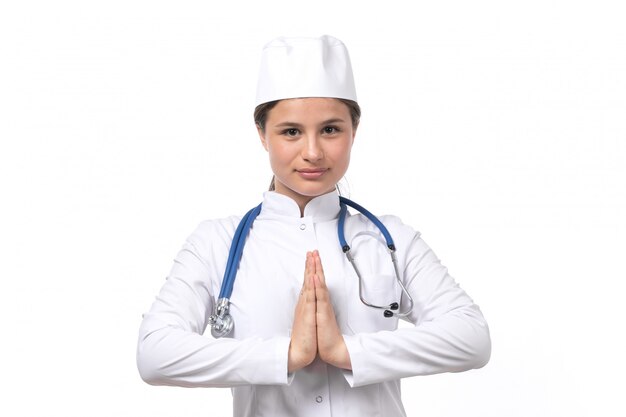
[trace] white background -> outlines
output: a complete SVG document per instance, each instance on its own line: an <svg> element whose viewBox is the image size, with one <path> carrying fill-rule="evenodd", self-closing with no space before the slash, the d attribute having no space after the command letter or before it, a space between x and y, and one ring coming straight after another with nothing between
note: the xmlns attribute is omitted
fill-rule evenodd
<svg viewBox="0 0 626 417"><path fill-rule="evenodd" d="M0 299L1 416L225 416L231 414L230 390L151 387L139 380L134 357L137 330L185 238L201 220L243 212L258 202L271 177L266 155L258 141L251 116L261 47L275 36L333 34L350 48L363 115L348 176L352 197L376 213L395 213L418 230L486 314L492 331L493 355L487 368L466 373L413 378L403 381L404 403L410 416L624 416L625 333L623 299L626 220L626 16L618 1L531 1L343 2L337 1L179 2L123 1L4 1L0 7L0 256L2 261Z"/></svg>

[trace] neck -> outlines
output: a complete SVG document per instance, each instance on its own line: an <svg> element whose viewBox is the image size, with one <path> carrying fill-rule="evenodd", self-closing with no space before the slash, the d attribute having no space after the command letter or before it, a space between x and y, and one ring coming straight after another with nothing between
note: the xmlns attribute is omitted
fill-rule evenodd
<svg viewBox="0 0 626 417"><path fill-rule="evenodd" d="M299 194L288 188L279 186L276 184L274 191L285 196L289 197L296 202L300 210L300 216L303 217L305 208L308 203L312 200L319 196L310 196ZM327 194L335 190L333 188L327 192L319 195Z"/></svg>
<svg viewBox="0 0 626 417"><path fill-rule="evenodd" d="M294 200L297 203L300 210L300 216L303 217L304 215L304 210L306 206L314 197L299 195L297 194L295 195L285 194Z"/></svg>

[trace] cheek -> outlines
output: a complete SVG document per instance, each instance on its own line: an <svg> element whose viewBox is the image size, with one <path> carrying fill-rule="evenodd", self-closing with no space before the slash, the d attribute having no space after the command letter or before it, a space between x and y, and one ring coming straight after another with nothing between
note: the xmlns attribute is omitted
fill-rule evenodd
<svg viewBox="0 0 626 417"><path fill-rule="evenodd" d="M271 144L268 148L270 162L273 168L279 168L284 165L288 164L291 159L290 155L290 151L289 147L281 144Z"/></svg>
<svg viewBox="0 0 626 417"><path fill-rule="evenodd" d="M347 141L346 142L338 143L336 147L333 150L333 158L335 162L343 166L345 165L346 169L349 163L350 159L351 147L352 147L351 142Z"/></svg>

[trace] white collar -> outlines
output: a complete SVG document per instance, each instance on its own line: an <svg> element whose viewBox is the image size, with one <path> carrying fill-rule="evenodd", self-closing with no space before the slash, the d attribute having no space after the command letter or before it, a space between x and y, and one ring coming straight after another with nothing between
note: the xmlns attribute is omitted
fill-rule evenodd
<svg viewBox="0 0 626 417"><path fill-rule="evenodd" d="M300 209L298 205L294 200L287 196L273 191L266 191L264 195L261 211L258 218L282 218L286 217L300 219ZM340 210L339 197L337 191L335 191L315 197L305 206L303 217L311 217L315 221L329 221L337 218Z"/></svg>

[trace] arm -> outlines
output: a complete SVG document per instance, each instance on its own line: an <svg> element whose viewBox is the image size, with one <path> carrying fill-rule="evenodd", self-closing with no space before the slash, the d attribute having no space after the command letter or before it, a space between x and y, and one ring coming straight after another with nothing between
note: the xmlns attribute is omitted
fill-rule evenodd
<svg viewBox="0 0 626 417"><path fill-rule="evenodd" d="M209 316L213 310L214 296L211 292L211 276L217 272L206 260L212 257L227 256L228 245L224 245L225 256L219 248L207 250L207 235L211 240L228 241L233 234L213 226L208 230L202 230L202 225L189 239L178 255L166 282L148 313L144 315L140 328L137 351L137 364L142 379L151 385L171 385L193 387L224 387L251 384L288 384L287 361L289 337L278 337L267 339L253 338L241 340L227 338L217 339L203 335Z"/></svg>
<svg viewBox="0 0 626 417"><path fill-rule="evenodd" d="M411 376L463 371L484 366L489 360L491 348L488 327L479 309L468 296L455 282L433 252L415 232L411 231L411 237L405 241L407 249L404 259L403 281L415 302L414 310L408 318L416 327L370 333L344 335L352 366L352 372L344 371L344 375L351 386L358 386ZM403 233L394 231L394 237Z"/></svg>

